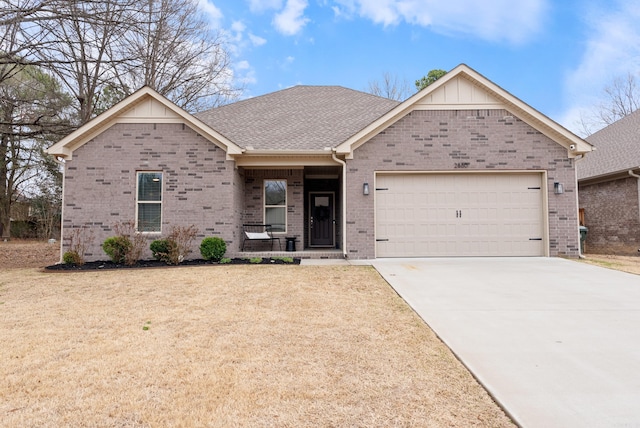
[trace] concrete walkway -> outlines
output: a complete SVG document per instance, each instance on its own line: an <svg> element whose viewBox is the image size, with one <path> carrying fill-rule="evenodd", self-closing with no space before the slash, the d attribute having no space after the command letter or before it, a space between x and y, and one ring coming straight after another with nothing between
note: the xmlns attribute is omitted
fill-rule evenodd
<svg viewBox="0 0 640 428"><path fill-rule="evenodd" d="M525 427L640 427L640 276L629 274L558 258L464 258L460 259L376 259L372 264L391 285L443 340L514 419Z"/></svg>

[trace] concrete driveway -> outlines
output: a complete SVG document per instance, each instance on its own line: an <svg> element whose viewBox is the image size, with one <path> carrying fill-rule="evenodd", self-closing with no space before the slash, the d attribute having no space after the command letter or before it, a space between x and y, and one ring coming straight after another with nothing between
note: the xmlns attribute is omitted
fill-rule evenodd
<svg viewBox="0 0 640 428"><path fill-rule="evenodd" d="M558 258L452 258L446 259L377 259L372 264L391 285L442 339L513 418L516 422L525 427L640 427L640 276L629 274Z"/></svg>

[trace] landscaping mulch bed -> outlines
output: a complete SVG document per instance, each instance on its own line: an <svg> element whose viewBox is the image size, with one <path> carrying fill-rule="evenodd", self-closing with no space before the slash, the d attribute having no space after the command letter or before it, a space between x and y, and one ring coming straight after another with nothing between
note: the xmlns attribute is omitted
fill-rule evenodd
<svg viewBox="0 0 640 428"><path fill-rule="evenodd" d="M128 265L117 263L110 261L98 261L88 262L82 265L65 264L63 263L46 266L44 270L53 271L81 271L100 270L123 269L160 268L173 267L202 266L221 265L219 266L234 265L259 264L265 265L300 264L300 258L294 258L290 261L279 258L263 258L259 263L246 258L235 258L226 263L219 263L200 259L186 260L177 265L168 265L166 262L158 260L142 260L133 265Z"/></svg>

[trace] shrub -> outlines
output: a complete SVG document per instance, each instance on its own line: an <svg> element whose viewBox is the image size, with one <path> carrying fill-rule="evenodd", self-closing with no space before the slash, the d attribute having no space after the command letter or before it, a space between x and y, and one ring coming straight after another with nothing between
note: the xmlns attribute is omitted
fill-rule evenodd
<svg viewBox="0 0 640 428"><path fill-rule="evenodd" d="M140 233L136 231L135 222L133 221L123 221L114 225L113 228L117 236L121 238L125 238L129 242L129 246L124 254L124 258L123 262L127 265L135 265L140 259L146 245L146 238Z"/></svg>
<svg viewBox="0 0 640 428"><path fill-rule="evenodd" d="M261 257L252 257L254 258L250 258L249 261L252 264L261 264L263 260L263 258Z"/></svg>
<svg viewBox="0 0 640 428"><path fill-rule="evenodd" d="M177 226L172 226L169 235L164 239L158 240L153 242L162 241L155 244L156 250L155 252L153 247L151 249L156 258L170 264L176 265L182 262L191 251L191 245L195 239L198 231L196 227L192 225L187 227Z"/></svg>
<svg viewBox="0 0 640 428"><path fill-rule="evenodd" d="M217 262L222 259L226 251L226 244L224 240L218 237L207 237L202 240L200 247L200 252L202 256L205 260L212 260Z"/></svg>
<svg viewBox="0 0 640 428"><path fill-rule="evenodd" d="M170 246L170 242L166 239L159 239L153 241L150 245L150 249L154 258L157 260L163 260L169 252Z"/></svg>
<svg viewBox="0 0 640 428"><path fill-rule="evenodd" d="M113 236L108 238L103 242L102 247L103 251L107 254L114 263L125 263L127 253L131 250L132 244L128 237L124 236Z"/></svg>
<svg viewBox="0 0 640 428"><path fill-rule="evenodd" d="M84 263L84 259L75 251L68 251L63 254L63 260L65 264L76 265L83 265Z"/></svg>
<svg viewBox="0 0 640 428"><path fill-rule="evenodd" d="M71 260L71 256L76 261L72 264L81 265L85 263L84 256L86 249L94 240L94 235L92 230L87 227L81 227L77 228L72 228L69 232L65 234L64 239L68 244L68 253L74 254L67 257ZM63 262L68 263L65 259L63 254Z"/></svg>
<svg viewBox="0 0 640 428"><path fill-rule="evenodd" d="M232 261L232 259L230 258L222 258L219 260L219 264L230 264Z"/></svg>

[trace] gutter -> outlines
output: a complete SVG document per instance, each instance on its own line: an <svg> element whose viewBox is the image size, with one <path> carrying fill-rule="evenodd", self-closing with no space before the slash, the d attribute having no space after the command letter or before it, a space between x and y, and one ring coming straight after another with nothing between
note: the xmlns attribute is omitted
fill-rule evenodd
<svg viewBox="0 0 640 428"><path fill-rule="evenodd" d="M333 160L338 163L342 165L342 217L342 242L343 258L346 259L348 258L347 251L347 241L346 214L347 210L346 201L347 201L346 194L346 162L336 157L336 153L334 148L331 153Z"/></svg>
<svg viewBox="0 0 640 428"><path fill-rule="evenodd" d="M327 155L329 151L325 150L308 150L304 151L298 150L284 150L262 149L257 150L250 147L245 148L241 154L247 155L262 156L308 156Z"/></svg>
<svg viewBox="0 0 640 428"><path fill-rule="evenodd" d="M65 183L66 167L66 163L64 158L60 156L52 156L55 162L62 167L62 186L61 209L61 213L60 236L60 240L59 263L63 263L63 258L64 226L63 228L64 221L64 217L65 205L64 201L65 195Z"/></svg>

